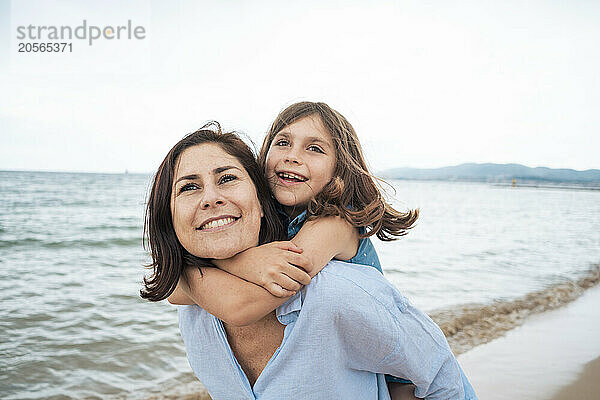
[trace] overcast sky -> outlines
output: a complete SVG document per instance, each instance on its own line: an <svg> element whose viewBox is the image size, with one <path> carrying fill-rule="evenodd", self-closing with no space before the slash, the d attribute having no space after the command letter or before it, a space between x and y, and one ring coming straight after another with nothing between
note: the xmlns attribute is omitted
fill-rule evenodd
<svg viewBox="0 0 600 400"><path fill-rule="evenodd" d="M429 168L472 162L519 163L529 166L582 169L600 168L600 2L596 1L357 1L246 1L100 1L0 1L0 169L108 172L153 172L171 146L185 134L214 118L226 128L244 131L259 145L272 120L282 108L298 100L323 100L345 115L356 128L373 171L402 166ZM72 53L18 53L19 43L37 41L17 39L17 26L80 26L85 18L87 24L101 27L131 24L145 27L145 39L97 40L90 46L86 40L62 40L72 43Z"/></svg>

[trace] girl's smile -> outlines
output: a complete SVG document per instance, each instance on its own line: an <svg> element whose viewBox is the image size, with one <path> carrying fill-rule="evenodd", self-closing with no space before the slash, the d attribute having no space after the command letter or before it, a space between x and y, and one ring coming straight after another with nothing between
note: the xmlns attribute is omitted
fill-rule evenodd
<svg viewBox="0 0 600 400"><path fill-rule="evenodd" d="M281 182L285 184L292 184L305 182L309 179L299 174L294 173L289 171L279 171L281 172L276 172L276 174Z"/></svg>

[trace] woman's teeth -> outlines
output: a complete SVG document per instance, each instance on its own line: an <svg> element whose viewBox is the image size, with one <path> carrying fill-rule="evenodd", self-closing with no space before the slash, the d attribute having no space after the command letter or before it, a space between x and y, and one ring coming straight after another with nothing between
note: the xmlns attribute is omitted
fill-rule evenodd
<svg viewBox="0 0 600 400"><path fill-rule="evenodd" d="M278 176L286 180L290 180L303 182L307 180L308 179L299 175L293 174L294 173L280 172L282 173L278 173Z"/></svg>
<svg viewBox="0 0 600 400"><path fill-rule="evenodd" d="M211 221L203 225L198 229L202 230L209 229L220 227L231 223L235 221L236 219L231 217L227 217L227 218L220 219Z"/></svg>

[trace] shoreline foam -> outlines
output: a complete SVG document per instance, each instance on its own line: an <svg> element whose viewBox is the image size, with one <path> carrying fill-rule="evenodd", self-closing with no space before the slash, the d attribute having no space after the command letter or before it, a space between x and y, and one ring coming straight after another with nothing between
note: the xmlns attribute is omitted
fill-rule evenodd
<svg viewBox="0 0 600 400"><path fill-rule="evenodd" d="M508 332L524 323L525 319L529 316L556 309L566 305L577 299L589 289L600 283L600 264L595 264L576 280L557 283L542 290L530 293L517 299L506 301L497 301L491 304L470 304L439 310L429 313L430 317L438 324L444 333L453 351L457 356L475 347L489 342L504 335Z"/></svg>

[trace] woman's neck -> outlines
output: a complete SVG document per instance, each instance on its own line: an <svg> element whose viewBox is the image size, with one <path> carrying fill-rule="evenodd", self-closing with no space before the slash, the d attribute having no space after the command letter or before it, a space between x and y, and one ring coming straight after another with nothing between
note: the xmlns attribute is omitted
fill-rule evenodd
<svg viewBox="0 0 600 400"><path fill-rule="evenodd" d="M285 327L277 320L275 310L258 321L250 325L238 327L229 325L224 323L225 329L230 347L252 386L253 386L262 371L277 349L281 344Z"/></svg>

